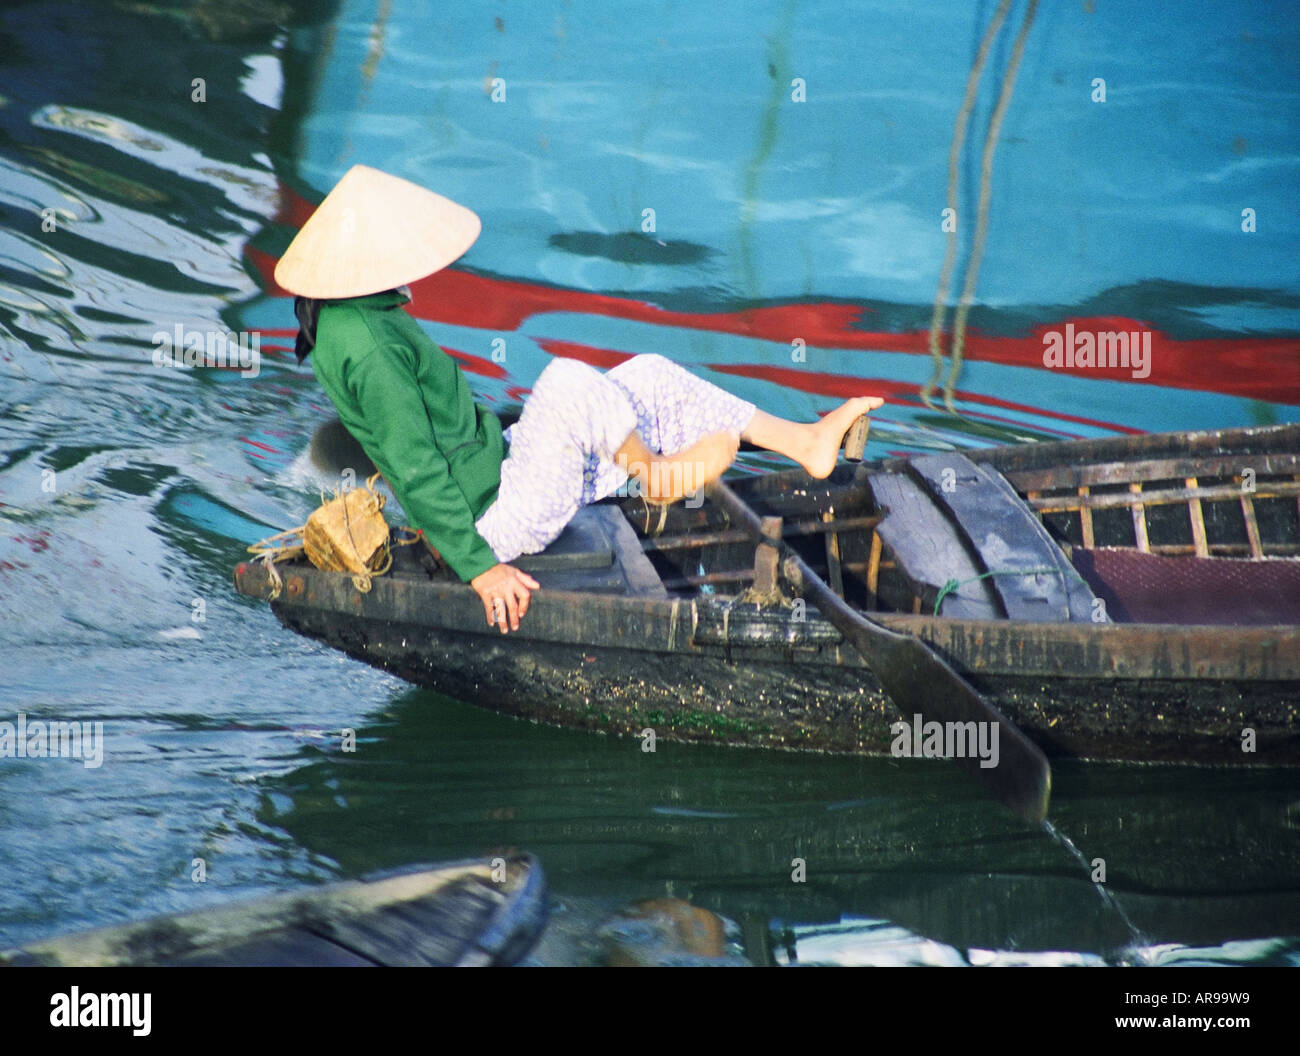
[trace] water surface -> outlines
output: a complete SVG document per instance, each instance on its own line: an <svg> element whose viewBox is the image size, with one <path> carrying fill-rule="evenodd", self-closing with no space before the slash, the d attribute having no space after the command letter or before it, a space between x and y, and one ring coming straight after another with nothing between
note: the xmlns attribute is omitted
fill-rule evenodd
<svg viewBox="0 0 1300 1056"><path fill-rule="evenodd" d="M0 944L362 874L378 868L521 848L540 854L558 897L589 913L668 893L771 933L777 961L1006 963L1032 954L1051 963L1294 962L1300 954L1300 779L1292 772L1058 765L1053 820L1088 860L1106 858L1108 903L1048 831L1023 827L947 767L661 744L650 756L635 742L540 728L420 691L284 631L265 607L236 597L229 574L249 541L305 519L324 481L303 452L330 409L311 376L285 355L293 318L260 277L300 220L293 203L315 199L355 160L391 168L474 204L486 226L462 273L485 284L484 309L536 304L508 328L455 304L433 304L425 325L463 358L484 400L514 406L554 353L665 351L777 412L808 418L860 377L890 389L871 453L1295 418L1279 371L1277 396L1066 377L976 356L962 376L964 419L934 413L913 398L929 360L890 342L864 349L851 333L908 334L926 324L943 242L917 198L942 192L946 136L979 28L964 4L935 9L950 35L906 26L910 5L754 4L748 36L689 5L631 6L616 18L568 4L453 12L351 3L186 9L165 4L10 5L0 30L0 715L104 721L105 765L90 770L73 760L0 760ZM1045 12L1018 90L1042 104L1012 110L980 324L991 337L1018 340L1034 325L1108 313L1143 319L1180 342L1231 340L1271 364L1299 332L1290 211L1297 150L1293 31L1247 4L1219 40L1216 62L1187 65L1234 88L1154 121L1118 89L1110 115L1123 141L1161 162L1155 179L1113 157L1079 168L1099 129L1051 87L1092 73L1064 15ZM264 330L258 373L153 366L154 333L175 328ZM1215 249L1212 210L1225 183L1271 219L1257 242ZM793 376L784 321L755 337L753 307L834 330ZM1148 27L1095 22L1097 41L1122 41L1113 82L1159 44ZM827 106L792 116L780 107L785 82L802 69ZM1108 208L1139 224L1137 256L1093 233ZM1078 169L1054 235L1044 183L1067 162ZM861 57L830 44L868 24L880 46L864 84ZM506 77L509 103L494 110L482 81ZM1141 90L1164 106L1183 89L1146 81ZM1180 48L1202 14L1171 23ZM359 731L355 755L336 749L342 728ZM654 239L638 227L645 206L658 209ZM492 338L505 335L507 361L493 363ZM1216 127L1248 129L1239 150Z"/></svg>

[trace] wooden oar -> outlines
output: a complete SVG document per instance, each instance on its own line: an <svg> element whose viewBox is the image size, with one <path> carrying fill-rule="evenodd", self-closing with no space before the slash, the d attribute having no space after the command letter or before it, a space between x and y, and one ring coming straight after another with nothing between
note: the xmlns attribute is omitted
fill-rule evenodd
<svg viewBox="0 0 1300 1056"><path fill-rule="evenodd" d="M1026 820L1037 823L1045 818L1050 797L1051 771L1043 752L918 637L895 632L872 621L849 606L782 540L766 538L760 517L721 480L709 484L705 492L737 522L748 529L759 545L774 546L784 557L783 569L792 586L829 621L862 656L910 726L916 713L925 721L998 723L998 757L996 766L983 767L974 751L955 761L984 784L988 791Z"/></svg>

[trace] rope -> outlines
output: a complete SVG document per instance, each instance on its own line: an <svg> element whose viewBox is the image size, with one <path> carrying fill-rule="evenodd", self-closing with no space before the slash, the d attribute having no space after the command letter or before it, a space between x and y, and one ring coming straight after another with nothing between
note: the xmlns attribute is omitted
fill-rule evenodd
<svg viewBox="0 0 1300 1056"><path fill-rule="evenodd" d="M271 587L269 600L274 601L278 599L283 589L283 580L275 566L275 557L269 552L263 552L258 559L265 567Z"/></svg>
<svg viewBox="0 0 1300 1056"><path fill-rule="evenodd" d="M944 386L944 405L950 413L956 414L953 397L955 385L962 366L967 317L973 302L986 241L991 193L993 161L1003 121L1012 96L1027 37L1036 16L1038 0L1029 1L1004 74L1002 86L990 120L982 154L976 226L961 297L955 311L949 370ZM931 396L941 368L938 324L942 324L951 270L946 256L945 268L950 274L942 275L930 332L930 349L935 369L921 394L926 405L932 407ZM1000 27L1010 0L1003 0L984 39L968 84L967 95L958 118L958 128L963 139L969 115L967 101L973 108L974 93L994 30ZM955 130L954 150L950 152L949 191L950 202L955 196L954 159L958 146ZM949 248L955 256L956 234L950 231Z"/></svg>
<svg viewBox="0 0 1300 1056"><path fill-rule="evenodd" d="M976 230L962 295L955 313L950 367L944 390L944 402L949 412L956 413L953 404L953 390L961 369L967 316L973 300L986 240L993 161L1002 123L1013 92L1027 36L1035 17L1038 0L1029 0L1024 19L1013 46L1000 94L991 118L982 159Z"/></svg>
<svg viewBox="0 0 1300 1056"><path fill-rule="evenodd" d="M955 210L958 196L959 162L970 118L978 92L978 86L992 43L1009 11L1012 0L1002 0L979 46L975 61L969 74L965 93L956 121L948 162L947 206ZM947 234L946 249L933 309L929 333L929 350L933 363L933 370L921 393L921 398L927 407L933 407L931 398L941 374L943 359L940 338L946 315L946 304L956 260L958 242L957 225L955 221Z"/></svg>
<svg viewBox="0 0 1300 1056"><path fill-rule="evenodd" d="M340 492L338 497L343 499L342 510L349 543L355 556L360 557L359 547L353 533L351 515L347 503L345 493ZM368 480L366 485L374 504L373 512L381 512L385 504L385 497L374 493L374 481L379 476L378 472ZM371 590L372 582L370 575L363 571L352 576L353 584L359 592L367 593ZM392 565L392 557L386 542L379 551L387 561L382 568L374 570L376 575L382 575Z"/></svg>
<svg viewBox="0 0 1300 1056"><path fill-rule="evenodd" d="M939 617L941 604L949 595L954 593L964 585L991 577L1016 575L1059 574L1064 580L1064 574L1062 569L1054 567L1044 567L1024 570L1016 569L1006 569L992 570L979 575L962 580L950 579L942 586L936 599L933 615Z"/></svg>
<svg viewBox="0 0 1300 1056"><path fill-rule="evenodd" d="M283 590L283 580L275 566L277 562L289 560L303 554L302 527L280 532L247 547L248 552L256 555L256 560L265 567L271 589L269 600L277 600Z"/></svg>
<svg viewBox="0 0 1300 1056"><path fill-rule="evenodd" d="M674 503L669 502L665 503L650 500L643 493L641 497L643 502L645 517L643 534L649 537L656 537L662 533L665 527L669 509ZM651 509L658 509L658 522L652 531L651 527Z"/></svg>

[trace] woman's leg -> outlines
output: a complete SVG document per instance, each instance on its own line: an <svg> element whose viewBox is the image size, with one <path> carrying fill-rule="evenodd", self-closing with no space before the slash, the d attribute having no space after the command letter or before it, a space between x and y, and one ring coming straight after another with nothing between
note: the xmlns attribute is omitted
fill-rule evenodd
<svg viewBox="0 0 1300 1056"><path fill-rule="evenodd" d="M614 462L615 453L637 427L637 415L623 391L594 368L572 359L556 359L543 370L524 406L520 420L509 430L510 450L503 463L497 499L476 522L476 527L502 563L542 550L561 533L578 508L614 491L625 478Z"/></svg>
<svg viewBox="0 0 1300 1056"><path fill-rule="evenodd" d="M671 454L653 452L646 446L639 432L634 430L615 454L615 462L638 487L636 493L653 502L672 503L696 492L704 485L721 476L734 460L739 446L739 432L728 430L708 434L687 447Z"/></svg>
<svg viewBox="0 0 1300 1056"><path fill-rule="evenodd" d="M670 454L681 451L709 434L721 431L743 432L755 414L755 406L698 377L665 357L653 353L633 357L607 372L605 376L625 391L637 415L637 431L652 451Z"/></svg>
<svg viewBox="0 0 1300 1056"><path fill-rule="evenodd" d="M556 538L579 508L614 493L634 472L648 497L665 502L679 498L720 475L734 459L738 437L796 460L814 477L826 477L834 467L844 433L857 417L884 402L876 398L851 399L816 423L796 423L771 416L659 355L640 355L604 374L576 360L556 359L539 376L518 423L510 429L510 451L502 466L498 498L475 525L502 562L539 551Z"/></svg>
<svg viewBox="0 0 1300 1056"><path fill-rule="evenodd" d="M845 435L856 419L883 405L883 400L877 397L858 397L845 402L814 423L795 423L757 410L741 438L755 445L784 455L799 463L812 477L819 479L829 476L836 464Z"/></svg>
<svg viewBox="0 0 1300 1056"><path fill-rule="evenodd" d="M747 442L789 457L817 479L827 477L834 468L845 433L857 418L884 404L878 397L861 397L849 400L814 423L797 423L770 415L659 355L639 355L609 371L606 376L625 389L637 413L639 433L651 450L689 459L691 447L717 431L735 430Z"/></svg>

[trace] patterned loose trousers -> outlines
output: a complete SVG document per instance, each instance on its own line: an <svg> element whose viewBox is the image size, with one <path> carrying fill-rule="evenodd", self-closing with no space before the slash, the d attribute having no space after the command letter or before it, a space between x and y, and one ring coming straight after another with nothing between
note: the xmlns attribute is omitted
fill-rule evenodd
<svg viewBox="0 0 1300 1056"><path fill-rule="evenodd" d="M709 433L729 429L744 432L756 407L701 379L660 355L638 355L605 373L573 359L555 359L542 371L518 422L505 432L510 450L502 466L498 497L475 524L501 562L540 551L558 536L578 509L618 491L628 481L627 469L615 463L615 454L635 428L651 452L671 454L688 447Z"/></svg>

